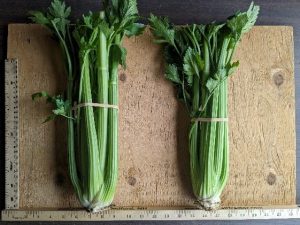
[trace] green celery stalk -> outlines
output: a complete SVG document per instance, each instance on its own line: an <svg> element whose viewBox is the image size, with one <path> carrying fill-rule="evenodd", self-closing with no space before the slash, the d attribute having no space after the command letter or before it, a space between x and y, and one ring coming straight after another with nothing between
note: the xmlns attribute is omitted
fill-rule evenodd
<svg viewBox="0 0 300 225"><path fill-rule="evenodd" d="M105 35L100 29L96 52L97 56L97 66L98 72L97 76L98 88L97 102L107 104L108 102L108 93L109 89L108 85L109 81L109 75L108 68L109 70L108 57L108 52L107 39ZM108 109L103 107L104 108L96 108L97 118L97 130L98 140L100 165L102 173L104 174L106 162L107 147L108 119ZM104 20L104 13L103 10L100 14L100 18Z"/></svg>
<svg viewBox="0 0 300 225"><path fill-rule="evenodd" d="M190 115L191 123L189 134L189 145L191 180L194 194L200 206L206 209L214 209L218 207L220 203L220 197L225 186L229 175L229 164L228 125L226 119L228 118L227 99L227 80L237 66L239 62L231 62L232 57L239 41L242 35L250 30L256 21L260 9L252 3L247 11L242 13L238 13L222 24L213 23L208 25L191 25L176 27L170 24L167 18L161 18L151 15L149 19L151 29L155 37L156 42L163 45L165 53L166 68L165 75L176 87L178 91L178 98L184 102ZM214 121L215 117L220 121Z"/></svg>
<svg viewBox="0 0 300 225"><path fill-rule="evenodd" d="M92 106L88 106L81 109L81 115L80 120L83 120L83 126L80 127L80 133L83 137L84 142L81 149L87 156L86 166L88 167L87 172L87 178L88 182L87 184L88 190L86 194L87 199L84 200L89 204L85 207L90 207L89 203L93 202L95 197L97 194L102 183L101 180L101 173L99 167L99 150L98 148L96 128L95 124L94 111ZM82 99L81 97L82 102L87 103L92 102L92 98L90 78L89 58L88 55L85 55L82 64L82 72L81 77L82 75Z"/></svg>
<svg viewBox="0 0 300 225"><path fill-rule="evenodd" d="M77 196L82 205L89 211L96 212L108 207L112 203L116 189L118 174L118 110L114 108L102 107L95 107L87 104L92 103L108 104L118 106L118 65L120 64L125 67L126 51L121 45L124 36L135 36L141 34L144 29L143 25L136 23L139 18L136 0L104 0L104 11L89 14L83 17L75 26L71 26L68 18L71 12L71 8L66 6L64 2L57 0L53 0L46 14L38 11L31 12L31 19L35 22L46 26L51 29L54 35L58 38L65 62L67 74L66 98L61 95L51 97L47 92L35 93L32 98L46 97L48 102L54 104L53 114L48 117L46 121L53 119L57 116L67 117L67 125L69 174ZM77 62L80 66L80 70L77 70ZM73 36L70 35L73 30ZM82 105L76 107L76 104ZM71 108L75 105L75 109Z"/></svg>

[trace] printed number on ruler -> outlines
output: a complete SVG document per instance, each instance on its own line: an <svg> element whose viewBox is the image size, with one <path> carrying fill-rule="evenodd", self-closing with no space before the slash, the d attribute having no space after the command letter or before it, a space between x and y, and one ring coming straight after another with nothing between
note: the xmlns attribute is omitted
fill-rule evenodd
<svg viewBox="0 0 300 225"><path fill-rule="evenodd" d="M6 209L19 209L19 155L18 132L18 117L19 119L18 110L18 85L17 81L18 69L18 63L16 59L7 59L5 62L5 205Z"/></svg>

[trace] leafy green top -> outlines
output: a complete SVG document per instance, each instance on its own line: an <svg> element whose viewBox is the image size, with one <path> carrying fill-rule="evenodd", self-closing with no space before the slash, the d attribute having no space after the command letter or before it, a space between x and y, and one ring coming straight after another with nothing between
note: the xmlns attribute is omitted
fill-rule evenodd
<svg viewBox="0 0 300 225"><path fill-rule="evenodd" d="M204 91L205 99L199 109L203 110L212 94L216 89L238 66L240 62L231 62L232 56L237 44L240 40L241 36L252 28L257 18L260 8L252 3L247 11L242 13L238 12L233 17L229 18L226 23L220 24L212 23L208 25L199 25L175 26L169 23L168 19L163 17L157 17L151 14L149 20L150 26L155 38L155 42L164 46L164 51L166 62L166 69L165 74L166 78L173 82L177 88L178 92L178 98L184 101L189 111L191 116L195 116L199 111L193 108L193 98L194 90L193 85L196 80L200 84L200 88Z"/></svg>
<svg viewBox="0 0 300 225"><path fill-rule="evenodd" d="M53 104L55 107L56 108L52 110L53 114L49 115L44 122L44 123L49 121L52 120L58 116L62 116L68 118L73 119L68 116L68 111L71 110L71 106L69 101L68 100L64 100L62 96L61 95L55 96L54 97L49 95L47 92L43 91L42 92L36 93L32 95L32 100L36 100L38 98L44 97L46 98L46 102L49 103Z"/></svg>
<svg viewBox="0 0 300 225"><path fill-rule="evenodd" d="M53 0L53 1L48 9L48 11L46 14L39 11L31 11L28 13L32 16L29 17L33 22L44 25L57 32L64 38L66 34L67 27L70 23L71 22L67 19L70 15L71 11L71 7L66 7L65 3L59 0Z"/></svg>
<svg viewBox="0 0 300 225"><path fill-rule="evenodd" d="M34 22L48 27L58 39L65 59L68 78L68 82L72 83L74 81L80 79L80 74L77 68L78 60L75 56L79 54L79 60L81 60L88 54L96 54L92 52L97 48L97 43L100 33L105 35L108 43L106 51L113 52L112 57L124 67L126 67L126 49L121 44L122 39L125 35L129 37L141 34L146 26L137 22L139 19L136 0L103 0L104 11L94 13L90 11L87 15L83 15L82 20L79 20L75 26L71 25L70 22L69 17L71 13L71 8L66 6L65 2L58 0L53 0L47 12L45 13L38 11L29 11L30 19ZM54 115L59 115L64 116L65 114L61 113L57 113L61 108L54 99L62 100L64 98L60 95L55 97L51 97L45 92L43 92L34 94L34 98L41 97L46 97L48 102L52 102L58 111L53 111ZM69 105L74 103L71 95L76 91L72 91L67 98L67 101L62 101L66 104L63 109L70 109Z"/></svg>

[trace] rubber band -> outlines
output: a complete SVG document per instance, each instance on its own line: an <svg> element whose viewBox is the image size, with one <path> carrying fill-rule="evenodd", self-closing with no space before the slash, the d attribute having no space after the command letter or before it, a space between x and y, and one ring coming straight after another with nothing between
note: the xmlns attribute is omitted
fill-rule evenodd
<svg viewBox="0 0 300 225"><path fill-rule="evenodd" d="M105 104L101 103L79 103L81 104L77 104L71 109L73 110L77 110L79 108L92 106L90 107L108 108L117 109L117 110L119 109L118 105Z"/></svg>
<svg viewBox="0 0 300 225"><path fill-rule="evenodd" d="M190 121L195 122L228 122L228 118L192 118L192 120Z"/></svg>

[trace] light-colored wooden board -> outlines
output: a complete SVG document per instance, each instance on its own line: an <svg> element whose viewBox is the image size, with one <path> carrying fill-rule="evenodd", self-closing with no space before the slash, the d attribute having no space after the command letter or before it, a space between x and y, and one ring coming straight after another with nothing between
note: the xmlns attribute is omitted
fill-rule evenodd
<svg viewBox="0 0 300 225"><path fill-rule="evenodd" d="M230 175L228 183L222 196L223 206L295 205L295 129L293 33L292 27L256 27L249 33L244 36L235 56L240 62L240 67L230 79L229 92L230 159ZM193 206L194 202L189 177L189 168L187 136L189 121L183 105L176 100L174 88L163 77L164 65L160 47L154 44L149 29L141 36L124 40L124 46L128 49L127 69L119 71L120 95L119 159L120 159L118 188L114 202L115 206L166 207ZM20 207L24 209L43 208L63 209L80 207L75 196L67 174L67 160L65 130L65 121L61 119L43 124L43 120L50 114L50 107L41 102L32 102L30 94L43 90L56 94L64 89L65 76L58 47L47 29L37 25L13 24L8 27L8 58L19 58L20 167Z"/></svg>

